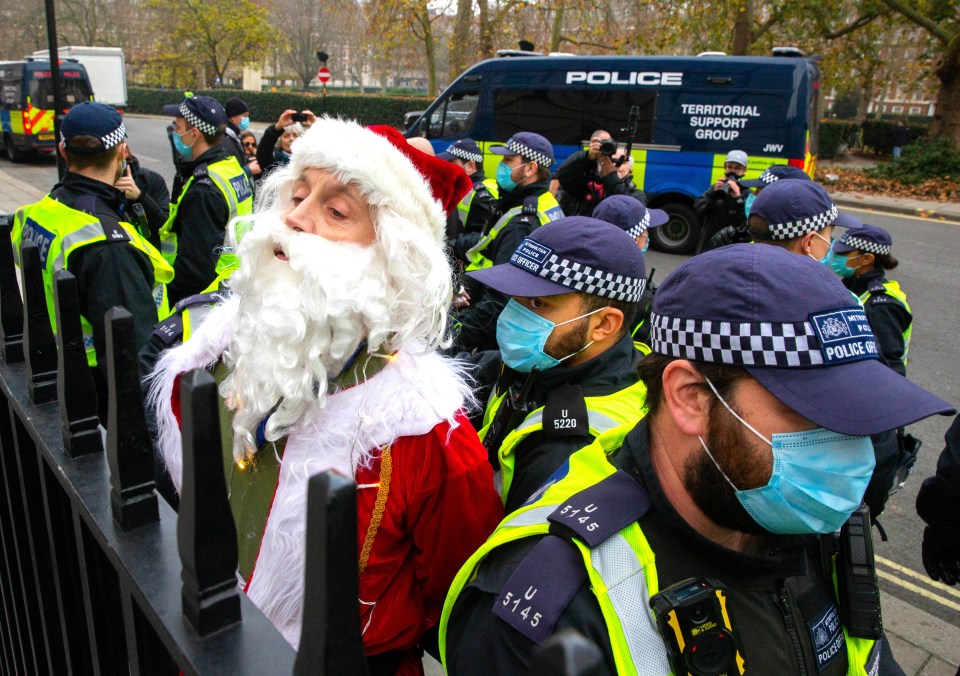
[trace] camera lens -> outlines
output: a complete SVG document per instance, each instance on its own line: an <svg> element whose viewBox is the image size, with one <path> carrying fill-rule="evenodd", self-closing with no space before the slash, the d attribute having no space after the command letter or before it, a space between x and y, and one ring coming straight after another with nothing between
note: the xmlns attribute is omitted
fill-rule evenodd
<svg viewBox="0 0 960 676"><path fill-rule="evenodd" d="M736 649L730 634L724 631L710 631L691 641L685 653L687 665L690 673L706 676L718 676L724 673L736 672L735 660Z"/></svg>
<svg viewBox="0 0 960 676"><path fill-rule="evenodd" d="M610 156L614 155L617 151L618 147L617 142L611 139L607 139L600 142L600 150L601 154L605 155Z"/></svg>
<svg viewBox="0 0 960 676"><path fill-rule="evenodd" d="M697 625L703 624L705 622L709 619L709 610L704 605L700 604L701 605L696 605L690 608L688 617L691 622Z"/></svg>

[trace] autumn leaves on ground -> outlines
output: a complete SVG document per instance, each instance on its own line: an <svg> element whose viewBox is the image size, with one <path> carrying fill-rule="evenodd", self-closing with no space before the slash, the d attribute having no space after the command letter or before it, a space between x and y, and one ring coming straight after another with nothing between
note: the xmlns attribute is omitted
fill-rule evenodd
<svg viewBox="0 0 960 676"><path fill-rule="evenodd" d="M887 179L870 177L862 168L844 168L826 164L817 170L816 179L830 191L857 192L895 197L932 200L943 202L960 201L960 176L934 178L928 179L916 185L910 185Z"/></svg>

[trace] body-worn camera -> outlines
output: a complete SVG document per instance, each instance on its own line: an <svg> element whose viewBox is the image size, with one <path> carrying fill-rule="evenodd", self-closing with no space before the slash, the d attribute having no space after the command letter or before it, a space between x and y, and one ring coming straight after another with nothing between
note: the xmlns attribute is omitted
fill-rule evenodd
<svg viewBox="0 0 960 676"><path fill-rule="evenodd" d="M718 580L703 578L698 580L691 578L672 585L651 598L650 605L656 617L659 630L665 641L672 671L678 676L688 674L692 676L729 676L745 673L746 664L735 623L728 608L725 588Z"/></svg>
<svg viewBox="0 0 960 676"><path fill-rule="evenodd" d="M307 119L307 114L300 112L296 112L298 113L292 113L290 117L293 123L301 122L305 122Z"/></svg>
<svg viewBox="0 0 960 676"><path fill-rule="evenodd" d="M611 139L605 139L600 142L599 152L603 155L610 157L617 153L618 147L618 143Z"/></svg>

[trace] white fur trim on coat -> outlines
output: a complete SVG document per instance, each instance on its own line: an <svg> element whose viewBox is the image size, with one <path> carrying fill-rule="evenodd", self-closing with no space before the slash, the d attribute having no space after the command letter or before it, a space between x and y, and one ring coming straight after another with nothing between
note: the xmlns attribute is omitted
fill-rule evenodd
<svg viewBox="0 0 960 676"><path fill-rule="evenodd" d="M472 393L456 362L434 353L420 354L415 350L401 350L383 370L366 382L328 397L324 406L309 423L300 424L288 436L280 469L279 482L248 594L294 647L300 640L305 557L305 526L307 478L320 471L333 470L352 477L360 464L371 461L370 452L401 437L424 435L441 422L453 423L457 411L472 404ZM215 363L230 340L230 328L237 309L237 299L230 299L216 308L189 341L165 353L158 363L151 394L160 424L161 451L178 492L182 481L182 463L179 431L170 406L170 394L177 374Z"/></svg>

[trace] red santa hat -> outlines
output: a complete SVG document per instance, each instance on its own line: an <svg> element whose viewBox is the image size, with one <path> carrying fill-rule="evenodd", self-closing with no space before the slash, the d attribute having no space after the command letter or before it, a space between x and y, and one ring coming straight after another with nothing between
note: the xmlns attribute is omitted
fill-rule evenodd
<svg viewBox="0 0 960 676"><path fill-rule="evenodd" d="M289 167L295 176L312 167L330 171L341 181L355 185L371 206L390 209L427 232L438 242L444 238L446 214L451 212L472 187L471 181L459 167L422 152L409 145L401 134L391 127L384 126L364 127L353 121L324 117L319 119L294 143Z"/></svg>

